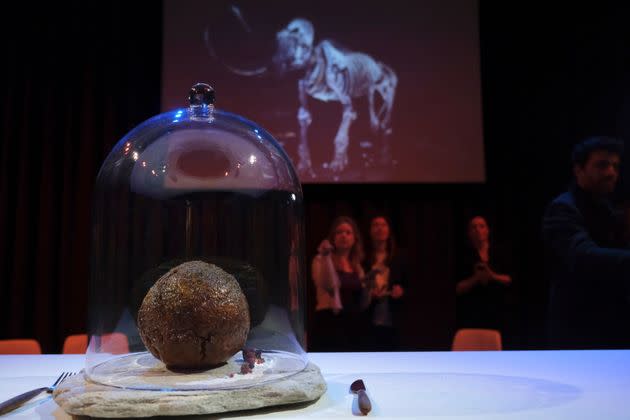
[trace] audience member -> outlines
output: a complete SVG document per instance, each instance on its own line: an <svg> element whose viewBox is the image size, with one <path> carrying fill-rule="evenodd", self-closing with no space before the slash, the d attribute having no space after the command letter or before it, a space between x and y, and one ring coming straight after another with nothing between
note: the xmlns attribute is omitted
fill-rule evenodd
<svg viewBox="0 0 630 420"><path fill-rule="evenodd" d="M364 283L365 277L361 262L363 258L363 247L360 234L353 218L341 216L333 221L328 237L320 243L317 254L312 263L312 276L316 291L316 305L310 351L362 351L367 324L366 316L367 298L367 290Z"/></svg>
<svg viewBox="0 0 630 420"><path fill-rule="evenodd" d="M407 283L407 263L403 255L397 248L396 243L389 220L383 216L376 216L371 219L368 245L368 252L365 264L365 271L372 274L366 276L369 290L370 303L368 312L371 323L369 331L368 349L375 351L397 351L400 347L400 334L399 330L401 305Z"/></svg>
<svg viewBox="0 0 630 420"><path fill-rule="evenodd" d="M505 273L509 272L509 258L500 247L492 245L490 239L490 230L485 218L481 216L475 216L468 222L468 244L465 254L459 259L457 271L458 281L456 285L457 305L457 328L488 328L504 330L506 288L512 281L511 275Z"/></svg>
<svg viewBox="0 0 630 420"><path fill-rule="evenodd" d="M564 349L603 348L624 348L630 346L630 302L630 253L622 220L616 215L611 206L610 197L618 180L623 144L619 139L607 137L591 137L574 146L572 156L574 180L567 191L556 198L548 205L544 216L542 229L546 258L546 270L550 279L549 329L550 347Z"/></svg>

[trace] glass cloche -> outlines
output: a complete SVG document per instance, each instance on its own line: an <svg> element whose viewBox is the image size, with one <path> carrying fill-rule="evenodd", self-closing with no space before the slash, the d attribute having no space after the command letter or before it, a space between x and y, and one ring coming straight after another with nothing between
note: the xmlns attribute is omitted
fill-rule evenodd
<svg viewBox="0 0 630 420"><path fill-rule="evenodd" d="M96 180L93 213L91 277L89 291L89 340L85 373L91 381L116 387L151 390L208 390L246 387L287 377L303 370L307 363L304 338L305 301L303 231L303 196L297 175L286 153L267 131L247 119L214 108L214 90L206 84L196 84L189 94L190 107L160 114L139 125L118 142L104 162Z"/></svg>

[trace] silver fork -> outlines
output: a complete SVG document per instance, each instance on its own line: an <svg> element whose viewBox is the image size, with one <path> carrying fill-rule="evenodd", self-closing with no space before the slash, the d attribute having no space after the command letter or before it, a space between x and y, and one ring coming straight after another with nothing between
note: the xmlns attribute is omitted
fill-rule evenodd
<svg viewBox="0 0 630 420"><path fill-rule="evenodd" d="M67 378L71 376L76 374L76 372L63 372L51 386L38 388L24 393L5 401L0 404L0 416L16 409L26 402L43 392L52 393L57 386Z"/></svg>

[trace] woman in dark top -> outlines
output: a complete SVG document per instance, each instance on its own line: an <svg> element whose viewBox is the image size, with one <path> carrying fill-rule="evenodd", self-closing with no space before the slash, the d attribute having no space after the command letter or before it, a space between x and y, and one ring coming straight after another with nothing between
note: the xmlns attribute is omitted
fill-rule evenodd
<svg viewBox="0 0 630 420"><path fill-rule="evenodd" d="M370 293L369 318L370 316L369 350L378 351L394 351L399 350L399 315L401 308L401 302L404 295L407 281L407 262L397 248L388 219L383 216L377 216L372 218L370 223L369 250L364 268L370 274L366 276Z"/></svg>
<svg viewBox="0 0 630 420"><path fill-rule="evenodd" d="M491 246L489 238L489 229L486 220L480 216L475 216L468 222L468 237L469 247L458 263L458 281L456 286L457 302L457 328L491 328L501 330L505 316L504 307L506 288L512 281L511 275L505 274L507 270L507 258L498 247Z"/></svg>
<svg viewBox="0 0 630 420"><path fill-rule="evenodd" d="M328 238L323 240L312 263L312 276L316 291L316 305L314 318L312 344L308 349L312 351L362 351L367 323L365 313L367 302L367 290L364 284L364 272L360 263L363 257L363 249L360 235L354 220L348 217L342 216L333 221Z"/></svg>

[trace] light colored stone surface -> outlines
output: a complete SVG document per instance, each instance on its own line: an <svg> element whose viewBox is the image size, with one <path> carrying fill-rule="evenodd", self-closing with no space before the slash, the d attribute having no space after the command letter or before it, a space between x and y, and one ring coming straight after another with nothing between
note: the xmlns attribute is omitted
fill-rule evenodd
<svg viewBox="0 0 630 420"><path fill-rule="evenodd" d="M77 416L106 417L115 418L128 417L175 416L219 413L231 411L254 409L316 400L326 392L326 384L319 368L310 362L304 370L292 376L276 381L252 387L231 390L209 391L148 391L128 390L101 385L86 381L82 374L71 377L58 386L53 395L55 402L69 414Z"/></svg>

